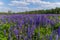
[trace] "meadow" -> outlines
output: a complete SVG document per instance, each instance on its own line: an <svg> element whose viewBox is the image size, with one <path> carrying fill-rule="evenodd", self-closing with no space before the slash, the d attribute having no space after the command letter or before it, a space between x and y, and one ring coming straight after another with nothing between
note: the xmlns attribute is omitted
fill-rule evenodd
<svg viewBox="0 0 60 40"><path fill-rule="evenodd" d="M0 40L60 40L60 14L16 14L6 15L2 14L1 16L0 14Z"/></svg>

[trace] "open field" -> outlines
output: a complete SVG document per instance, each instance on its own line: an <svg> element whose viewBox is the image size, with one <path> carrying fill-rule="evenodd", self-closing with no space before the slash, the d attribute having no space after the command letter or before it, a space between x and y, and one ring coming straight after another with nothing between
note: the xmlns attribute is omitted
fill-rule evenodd
<svg viewBox="0 0 60 40"><path fill-rule="evenodd" d="M0 14L0 40L60 40L60 14Z"/></svg>

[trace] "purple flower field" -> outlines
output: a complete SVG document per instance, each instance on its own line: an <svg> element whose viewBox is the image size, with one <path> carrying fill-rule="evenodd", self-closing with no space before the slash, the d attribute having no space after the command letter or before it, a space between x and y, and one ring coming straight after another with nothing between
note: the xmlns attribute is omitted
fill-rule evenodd
<svg viewBox="0 0 60 40"><path fill-rule="evenodd" d="M0 15L0 40L60 40L60 14L13 14L11 15Z"/></svg>

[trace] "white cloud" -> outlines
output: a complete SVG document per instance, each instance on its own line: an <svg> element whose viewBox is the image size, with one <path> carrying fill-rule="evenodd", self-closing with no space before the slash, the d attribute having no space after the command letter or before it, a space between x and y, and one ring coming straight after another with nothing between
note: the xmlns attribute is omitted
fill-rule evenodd
<svg viewBox="0 0 60 40"><path fill-rule="evenodd" d="M40 0L24 0L27 2L33 2L34 3L42 1Z"/></svg>
<svg viewBox="0 0 60 40"><path fill-rule="evenodd" d="M35 1L31 1L34 5L38 5L37 9L39 7L43 9L49 9L53 8L60 7L60 2L49 2L39 0Z"/></svg>
<svg viewBox="0 0 60 40"><path fill-rule="evenodd" d="M0 11L3 12L7 12L12 9L8 7L0 7Z"/></svg>
<svg viewBox="0 0 60 40"><path fill-rule="evenodd" d="M22 1L10 1L12 2L8 5L13 6L25 6L29 5L29 3Z"/></svg>
<svg viewBox="0 0 60 40"><path fill-rule="evenodd" d="M16 0L12 0L10 4L8 5L13 6L14 6L18 9L15 10L20 11L27 11L36 10L45 9L49 9L57 7L60 7L60 2L49 2L48 0L48 2L40 0L18 0L20 1ZM37 7L30 5L32 3L34 5L38 6ZM28 5L32 7L31 8L29 7L28 6Z"/></svg>
<svg viewBox="0 0 60 40"><path fill-rule="evenodd" d="M22 11L20 12L26 11L30 11L42 9L42 8L39 7L35 8L23 7L17 7L17 11Z"/></svg>
<svg viewBox="0 0 60 40"><path fill-rule="evenodd" d="M51 2L47 3L47 1L44 5L42 2L41 6L44 8L49 9L53 8L60 7L60 2L56 2L52 3ZM40 4L39 3L39 5L40 5Z"/></svg>
<svg viewBox="0 0 60 40"><path fill-rule="evenodd" d="M4 5L4 3L2 2L0 2L0 5Z"/></svg>

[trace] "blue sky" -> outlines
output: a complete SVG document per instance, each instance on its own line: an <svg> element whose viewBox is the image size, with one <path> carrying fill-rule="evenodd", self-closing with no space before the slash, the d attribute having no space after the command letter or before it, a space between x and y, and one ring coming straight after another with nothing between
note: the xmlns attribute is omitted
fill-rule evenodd
<svg viewBox="0 0 60 40"><path fill-rule="evenodd" d="M45 9L49 9L53 8L60 7L60 0L0 0L0 12L8 12L6 11L11 10L13 12L21 12L24 11L22 12L26 11L39 10Z"/></svg>

